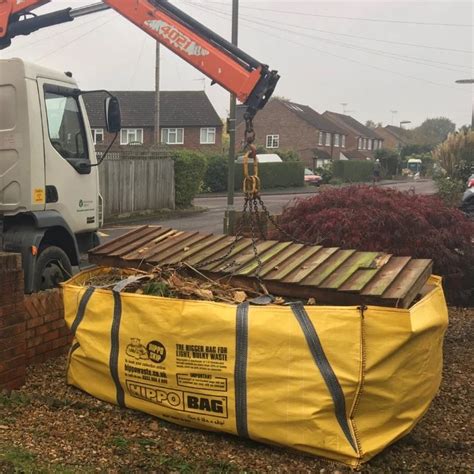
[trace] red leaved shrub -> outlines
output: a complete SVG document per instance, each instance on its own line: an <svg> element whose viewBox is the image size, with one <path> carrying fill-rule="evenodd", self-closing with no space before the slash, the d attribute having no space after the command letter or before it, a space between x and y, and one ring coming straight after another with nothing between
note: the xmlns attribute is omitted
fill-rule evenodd
<svg viewBox="0 0 474 474"><path fill-rule="evenodd" d="M413 193L401 192L383 187L351 186L328 190L308 199L299 199L284 210L279 222L284 230L298 239L327 246L334 246L365 251L381 251L400 256L409 256L417 258L429 258L434 260L434 272L444 277L445 288L448 299L452 304L474 304L474 248L472 240L474 236L474 223L466 218L459 210L448 207L436 196L417 195ZM285 239L277 230L271 237Z"/></svg>

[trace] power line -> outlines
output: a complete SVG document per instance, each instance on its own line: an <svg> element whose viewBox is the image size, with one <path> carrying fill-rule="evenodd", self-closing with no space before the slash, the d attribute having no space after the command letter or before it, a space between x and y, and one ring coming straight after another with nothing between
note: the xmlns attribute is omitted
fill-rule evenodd
<svg viewBox="0 0 474 474"><path fill-rule="evenodd" d="M280 29L292 34L296 34L343 47L370 53L376 55L411 63L418 64L439 69L441 69L440 66L434 64L444 65L443 70L449 70L455 72L463 72L463 70L470 70L470 68L465 66L428 60L428 59L404 55L399 54L351 44L339 41L321 37L281 28ZM268 23L263 22L244 15L240 15L241 18L258 25L265 26L269 26ZM276 23L300 29L305 28L297 25L288 25L285 23L272 21L272 24ZM229 13L207 7L208 10L213 12L222 14L228 16ZM445 66L453 66L457 69L450 68ZM198 4L192 4L196 6ZM306 28L311 30L311 28Z"/></svg>
<svg viewBox="0 0 474 474"><path fill-rule="evenodd" d="M345 33L337 33L337 32L319 29L301 26L302 25L292 25L287 23L277 22L272 20L272 22L279 23L288 26L292 26L299 29L305 29L318 32L331 34L353 38L358 39L398 45L414 47L443 51L472 54L473 50L464 50L452 48L448 48L414 43L410 43L388 40L362 36L349 34ZM210 9L209 7L205 7L199 4L189 1L187 3L204 8ZM274 10L266 10L264 11L273 12L279 12ZM308 14L303 16L312 16ZM259 10L258 7L254 9ZM211 2L214 3L220 3L218 2ZM221 2L220 5L224 5Z"/></svg>
<svg viewBox="0 0 474 474"><path fill-rule="evenodd" d="M406 24L422 26L435 26L458 27L474 28L474 25L470 24L431 22L425 22L402 20L395 20L375 18L352 17L333 15L329 15L310 13L297 12L293 11L269 9L260 7L248 6L242 6L241 8L251 9L254 11L259 11L295 15L308 17L315 17L347 20L354 21L361 21L381 23ZM214 1L207 1L208 4L227 5L225 3Z"/></svg>
<svg viewBox="0 0 474 474"><path fill-rule="evenodd" d="M34 62L38 62L65 48L81 39L87 35L92 33L98 29L115 20L116 18L114 17L98 25L92 29L79 36L68 42L62 45L58 48L44 55L33 60Z"/></svg>
<svg viewBox="0 0 474 474"><path fill-rule="evenodd" d="M31 48L47 40L55 38L56 39L61 36L70 32L88 25L95 22L100 18L96 17L90 20L75 25L71 27L65 28L51 35L37 39L36 38L33 40L33 44L24 45L17 48L14 45L12 48L12 53L15 54L19 51L23 50L26 48Z"/></svg>
<svg viewBox="0 0 474 474"><path fill-rule="evenodd" d="M456 88L451 86L415 76L408 75L389 69L384 68L343 56L326 51L288 38L284 38L273 33L274 29L270 25L262 25L266 28L271 28L273 32L265 32L266 35L272 36L278 39L295 44L301 47L311 49L327 55L348 61L378 70L402 77L450 89L455 90L459 90ZM199 5L193 4L194 7L199 9L208 13L210 10ZM257 30L250 26L245 26L255 32ZM243 22L248 22L244 18ZM225 16L220 17L226 19ZM216 14L215 10L213 14Z"/></svg>

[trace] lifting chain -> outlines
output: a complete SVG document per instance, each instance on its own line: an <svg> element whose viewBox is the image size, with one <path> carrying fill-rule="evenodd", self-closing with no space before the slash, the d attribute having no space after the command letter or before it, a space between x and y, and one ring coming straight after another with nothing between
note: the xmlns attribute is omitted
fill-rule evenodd
<svg viewBox="0 0 474 474"><path fill-rule="evenodd" d="M259 238L263 240L267 238L261 216L262 213L268 221L283 235L291 241L299 244L308 245L314 245L314 243L298 239L291 235L279 225L277 221L271 214L260 195L261 185L261 181L259 175L259 167L255 142L256 136L253 124L253 115L247 112L244 116L245 124L245 140L243 168L244 176L243 184L244 204L241 218L235 234L235 238L228 250L225 254L213 260L201 263L198 268L206 267L226 260L234 253L238 243L241 239L243 235L244 226L250 225L251 240L253 250L257 264L257 268L253 274L262 288L267 291L260 275L263 264L258 249L258 242ZM252 158L253 162L253 174L250 176L249 167L249 163ZM230 268L235 265L235 260L228 263L225 267ZM257 236L257 229L259 234L260 237Z"/></svg>

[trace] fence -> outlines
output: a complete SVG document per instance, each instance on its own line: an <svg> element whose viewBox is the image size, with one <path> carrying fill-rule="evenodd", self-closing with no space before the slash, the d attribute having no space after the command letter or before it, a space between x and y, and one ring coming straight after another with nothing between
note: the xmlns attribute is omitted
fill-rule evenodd
<svg viewBox="0 0 474 474"><path fill-rule="evenodd" d="M161 154L148 154L115 152L109 154L101 166L99 176L101 193L104 199L104 217L107 221L109 217L165 209L175 209L175 192L174 163L172 159ZM99 158L101 153L97 153Z"/></svg>

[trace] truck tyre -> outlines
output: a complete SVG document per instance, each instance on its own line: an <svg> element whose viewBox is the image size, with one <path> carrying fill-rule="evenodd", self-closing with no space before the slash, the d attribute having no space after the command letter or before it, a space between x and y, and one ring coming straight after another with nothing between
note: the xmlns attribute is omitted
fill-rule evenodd
<svg viewBox="0 0 474 474"><path fill-rule="evenodd" d="M34 279L34 292L36 292L51 289L57 287L60 283L69 279L72 275L72 268L71 263L67 255L61 248L54 246L50 246L43 249L36 261Z"/></svg>

